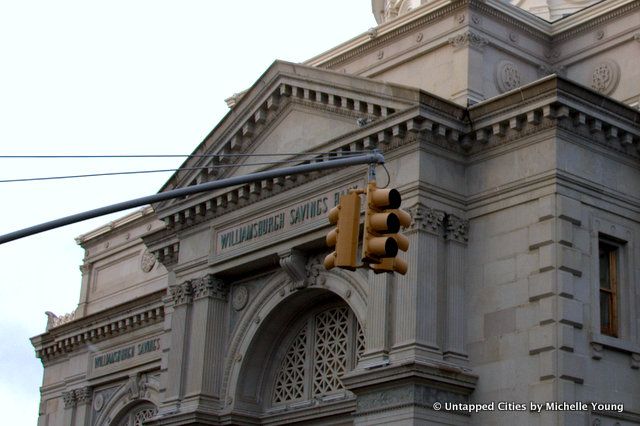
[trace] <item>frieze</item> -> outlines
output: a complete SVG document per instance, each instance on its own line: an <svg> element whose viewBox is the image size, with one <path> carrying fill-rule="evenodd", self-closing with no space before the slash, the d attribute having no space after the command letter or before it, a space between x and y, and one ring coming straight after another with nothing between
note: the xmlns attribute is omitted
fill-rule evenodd
<svg viewBox="0 0 640 426"><path fill-rule="evenodd" d="M358 182L342 186L310 197L306 199L279 209L232 226L216 230L214 234L216 260L220 261L224 260L224 255L232 254L248 247L260 248L265 245L258 242L271 241L295 229L306 228L310 226L324 226L326 222L326 215L330 209L338 205L340 197L353 187L364 187L364 181ZM285 257L285 268L287 261Z"/></svg>

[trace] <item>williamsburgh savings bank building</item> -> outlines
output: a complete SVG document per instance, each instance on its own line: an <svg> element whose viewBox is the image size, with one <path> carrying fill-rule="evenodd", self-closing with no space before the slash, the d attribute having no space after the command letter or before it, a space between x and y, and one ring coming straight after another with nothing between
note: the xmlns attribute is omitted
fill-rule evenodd
<svg viewBox="0 0 640 426"><path fill-rule="evenodd" d="M44 368L38 425L256 425L263 424L630 425L640 422L640 1L372 0L378 26L302 64L275 61L249 89L227 100L231 111L195 149L193 157L163 186L163 191L261 170L266 166L241 167L248 158L223 154L330 152L332 156L376 148L384 153L392 187L398 188L413 222L404 232L410 241L407 275L324 269L325 235L331 229L326 213L349 188L366 186L366 165L273 179L154 204L77 238L85 251L78 308L69 315L49 314L46 332L31 339ZM471 412L469 404L525 403L525 410ZM559 403L532 411L529 403ZM291 154L288 160L310 161Z"/></svg>

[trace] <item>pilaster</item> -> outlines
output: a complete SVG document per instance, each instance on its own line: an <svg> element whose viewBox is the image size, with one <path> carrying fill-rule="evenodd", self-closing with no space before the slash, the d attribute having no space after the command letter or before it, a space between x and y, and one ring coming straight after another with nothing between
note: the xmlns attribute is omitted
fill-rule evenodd
<svg viewBox="0 0 640 426"><path fill-rule="evenodd" d="M188 365L186 359L189 337L189 333L191 318L191 306L193 298L193 289L190 281L176 285L171 282L175 280L175 275L170 273L170 286L166 300L167 310L172 313L165 318L165 331L168 335L169 346L163 349L163 365L164 378L163 382L164 388L164 398L158 414L177 412L184 392L185 375Z"/></svg>
<svg viewBox="0 0 640 426"><path fill-rule="evenodd" d="M63 424L68 425L75 425L75 414L77 403L75 392L72 390L62 392L62 398L64 406L63 419Z"/></svg>
<svg viewBox="0 0 640 426"><path fill-rule="evenodd" d="M366 319L365 338L367 343L365 351L358 365L358 368L372 368L389 364L390 339L391 299L392 284L395 279L392 273L374 274L373 271L369 271L369 279L370 287L369 300Z"/></svg>
<svg viewBox="0 0 640 426"><path fill-rule="evenodd" d="M393 351L395 359L441 359L439 328L439 323L442 309L439 304L440 292L439 286L443 278L441 268L443 248L443 223L445 216L444 212L418 204L410 209L413 220L411 227L405 233L410 243L410 248L407 254L409 269L406 275L398 277L395 298L395 315L393 323L394 335Z"/></svg>
<svg viewBox="0 0 640 426"><path fill-rule="evenodd" d="M465 249L468 237L469 222L454 215L447 215L445 221L445 294L446 306L443 351L445 359L458 360L467 358L464 346L464 281L465 259Z"/></svg>
<svg viewBox="0 0 640 426"><path fill-rule="evenodd" d="M91 410L91 405L93 393L93 389L88 386L74 390L74 396L76 401L76 405L75 426L87 426L90 424Z"/></svg>
<svg viewBox="0 0 640 426"><path fill-rule="evenodd" d="M191 280L193 303L191 314L189 348L186 363L188 365L185 389L185 397L182 403L182 411L195 411L207 413L212 413L221 407L220 400L220 389L225 351L225 342L228 311L228 287L219 279L209 274L203 277Z"/></svg>

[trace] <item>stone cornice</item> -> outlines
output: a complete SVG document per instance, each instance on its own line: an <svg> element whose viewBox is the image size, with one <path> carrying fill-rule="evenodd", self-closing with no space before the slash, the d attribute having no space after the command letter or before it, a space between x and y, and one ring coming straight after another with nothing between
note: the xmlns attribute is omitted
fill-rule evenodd
<svg viewBox="0 0 640 426"><path fill-rule="evenodd" d="M553 75L473 106L467 110L422 92L420 107L400 112L331 141L328 146L339 156L341 152L376 148L387 152L418 141L439 147L462 156L478 153L543 131L558 128L580 133L588 132L594 142L631 158L640 158L636 146L640 138L640 112L560 77ZM208 199L201 198L181 203L171 211L161 215L168 229L162 232L167 235L260 201L266 198L322 177L324 173L316 173L308 176L294 176L232 189ZM168 239L169 245L154 244L157 254L166 251L170 252L176 244L175 239Z"/></svg>
<svg viewBox="0 0 640 426"><path fill-rule="evenodd" d="M162 302L162 298L166 292L162 290L98 313L79 318L30 339L36 351L36 356L41 359L43 363L74 351L87 344L98 342L135 329L160 322L164 317L164 308Z"/></svg>
<svg viewBox="0 0 640 426"><path fill-rule="evenodd" d="M552 29L553 41L558 42L568 39L584 31L588 31L605 23L626 14L640 6L640 0L610 0L601 2L576 13L564 19L559 20L553 24Z"/></svg>

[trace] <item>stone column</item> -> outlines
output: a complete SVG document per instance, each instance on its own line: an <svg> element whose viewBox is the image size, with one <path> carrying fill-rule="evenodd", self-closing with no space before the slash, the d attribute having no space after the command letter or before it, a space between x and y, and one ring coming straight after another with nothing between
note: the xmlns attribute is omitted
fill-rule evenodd
<svg viewBox="0 0 640 426"><path fill-rule="evenodd" d="M185 397L182 404L183 410L213 413L221 408L220 391L225 350L225 343L228 315L228 289L223 282L212 275L208 275L190 281L193 292L193 303L190 326L189 350L186 359L188 366L185 389Z"/></svg>
<svg viewBox="0 0 640 426"><path fill-rule="evenodd" d="M75 426L90 426L91 406L93 391L91 387L85 387L74 390L74 394L76 401L76 405Z"/></svg>
<svg viewBox="0 0 640 426"><path fill-rule="evenodd" d="M464 278L465 256L465 247L468 240L468 221L453 215L447 215L445 222L446 255L445 270L445 288L446 306L444 340L443 350L445 359L467 359L464 345Z"/></svg>
<svg viewBox="0 0 640 426"><path fill-rule="evenodd" d="M170 313L165 318L165 331L169 334L166 338L169 342L169 346L163 346L163 362L162 368L165 372L163 381L164 389L164 400L159 410L160 414L177 411L184 393L184 378L188 365L186 359L191 317L192 293L191 281L187 281L181 284L169 286L169 295L166 299L167 306L165 310Z"/></svg>
<svg viewBox="0 0 640 426"><path fill-rule="evenodd" d="M409 269L406 275L397 277L395 304L394 341L393 353L396 358L416 360L435 357L440 359L439 328L440 309L438 304L439 294L439 284L442 279L440 267L443 250L443 228L444 212L428 208L419 204L410 209L413 221L409 230L405 233L410 242L407 258Z"/></svg>
<svg viewBox="0 0 640 426"><path fill-rule="evenodd" d="M81 284L80 301L76 310L76 317L81 317L85 315L90 293L90 280L91 274L92 264L85 259L82 265L79 266L82 276Z"/></svg>

